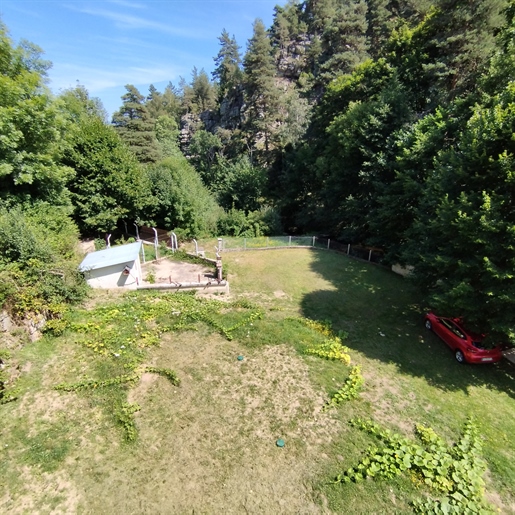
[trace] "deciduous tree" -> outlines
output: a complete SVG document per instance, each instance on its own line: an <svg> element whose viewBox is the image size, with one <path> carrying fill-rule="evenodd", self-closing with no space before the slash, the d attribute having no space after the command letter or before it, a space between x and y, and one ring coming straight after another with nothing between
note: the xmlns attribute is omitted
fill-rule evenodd
<svg viewBox="0 0 515 515"><path fill-rule="evenodd" d="M74 209L73 216L83 234L96 235L112 231L123 219L135 220L142 216L148 202L150 188L139 164L134 155L112 127L105 125L101 119L96 116L87 116L82 118L70 138L69 145L64 154L63 162L75 171L74 180L69 182L68 187L71 193Z"/></svg>
<svg viewBox="0 0 515 515"><path fill-rule="evenodd" d="M69 203L66 187L67 182L73 174L73 170L60 163L60 156L64 142L66 123L50 93L45 87L42 74L48 69L48 64L43 62L33 53L27 53L27 44L23 47L14 47L4 26L0 24L0 202L8 206L19 203L30 204L39 200L64 205Z"/></svg>
<svg viewBox="0 0 515 515"><path fill-rule="evenodd" d="M179 229L184 236L193 237L212 235L216 232L216 227L221 211L213 196L204 185L196 171L183 156L175 155L149 167L146 172L154 200L149 216L158 226L170 229Z"/></svg>

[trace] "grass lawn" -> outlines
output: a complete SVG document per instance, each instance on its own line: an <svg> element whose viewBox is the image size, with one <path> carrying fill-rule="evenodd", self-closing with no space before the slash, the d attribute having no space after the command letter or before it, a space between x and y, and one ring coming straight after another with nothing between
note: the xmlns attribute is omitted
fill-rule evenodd
<svg viewBox="0 0 515 515"><path fill-rule="evenodd" d="M422 326L424 309L409 282L384 269L323 250L291 249L222 254L231 286L231 301L199 300L190 295L106 294L91 298L87 307L68 313L61 328L37 342L12 349L8 365L21 371L15 385L21 392L18 400L0 406L0 512L10 513L413 513L412 501L442 494L426 486L412 468L390 479L342 483L333 479L360 463L370 446L386 445L349 422L359 416L416 443L415 423L432 428L447 447L458 441L468 417L477 419L486 467L484 496L496 512L515 513L515 392L514 369L507 363L491 366L459 365L446 345ZM326 409L327 401L344 386L352 368L337 360L326 360L305 351L319 348L338 335L349 350L351 366L360 365L364 383L359 397ZM306 326L305 318L321 323ZM278 438L285 442L283 449L276 445Z"/></svg>

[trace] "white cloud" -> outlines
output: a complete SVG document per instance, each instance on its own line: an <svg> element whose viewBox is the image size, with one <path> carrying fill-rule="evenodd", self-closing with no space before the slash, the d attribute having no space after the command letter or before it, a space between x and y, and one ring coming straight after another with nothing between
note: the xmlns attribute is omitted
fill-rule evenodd
<svg viewBox="0 0 515 515"><path fill-rule="evenodd" d="M156 30L165 33L182 37L199 39L203 38L202 31L175 27L171 24L154 21L145 18L98 8L77 8L74 6L68 6L72 9L88 15L100 17L113 21L118 28L129 29L145 29Z"/></svg>
<svg viewBox="0 0 515 515"><path fill-rule="evenodd" d="M108 3L119 5L123 7L131 8L136 9L144 9L147 7L143 4L141 4L127 1L123 0L108 0Z"/></svg>
<svg viewBox="0 0 515 515"><path fill-rule="evenodd" d="M84 67L66 63L54 63L54 67L50 74L51 84L52 89L57 92L60 90L75 87L78 83L82 85L93 95L98 95L105 89L123 86L130 84L136 85L156 83L163 81L171 81L176 80L182 71L173 67L154 64L148 67L131 67L115 69L108 71L99 68L91 67Z"/></svg>

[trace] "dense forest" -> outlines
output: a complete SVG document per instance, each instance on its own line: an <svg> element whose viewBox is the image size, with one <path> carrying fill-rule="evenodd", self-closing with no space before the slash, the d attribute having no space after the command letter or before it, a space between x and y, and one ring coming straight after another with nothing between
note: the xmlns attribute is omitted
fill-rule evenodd
<svg viewBox="0 0 515 515"><path fill-rule="evenodd" d="M244 51L225 29L215 43L213 76L194 68L190 77L159 91L152 85L146 95L128 84L119 109L109 121L100 100L92 97L82 85L53 96L47 85L50 65L37 45L26 40L14 45L5 26L0 27L0 303L20 314L45 311L48 316L58 315L63 303L80 299L85 289L73 257L78 236L98 237L141 222L174 231L183 238L213 235L324 234L343 242L370 245L384 249L386 264L399 263L413 267L413 277L434 309L463 316L495 337L515 342L515 3L504 0L293 0L276 8L270 29L257 19Z"/></svg>

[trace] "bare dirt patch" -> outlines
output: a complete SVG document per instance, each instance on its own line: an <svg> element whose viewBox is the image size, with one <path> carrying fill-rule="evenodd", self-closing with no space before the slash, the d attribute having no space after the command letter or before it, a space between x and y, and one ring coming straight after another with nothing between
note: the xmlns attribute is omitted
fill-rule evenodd
<svg viewBox="0 0 515 515"><path fill-rule="evenodd" d="M203 282L209 279L214 278L213 267L194 263L180 262L166 259L162 259L155 262L144 264L142 268L144 283L149 284L146 279L149 273L155 275L155 283L176 283L199 282Z"/></svg>

